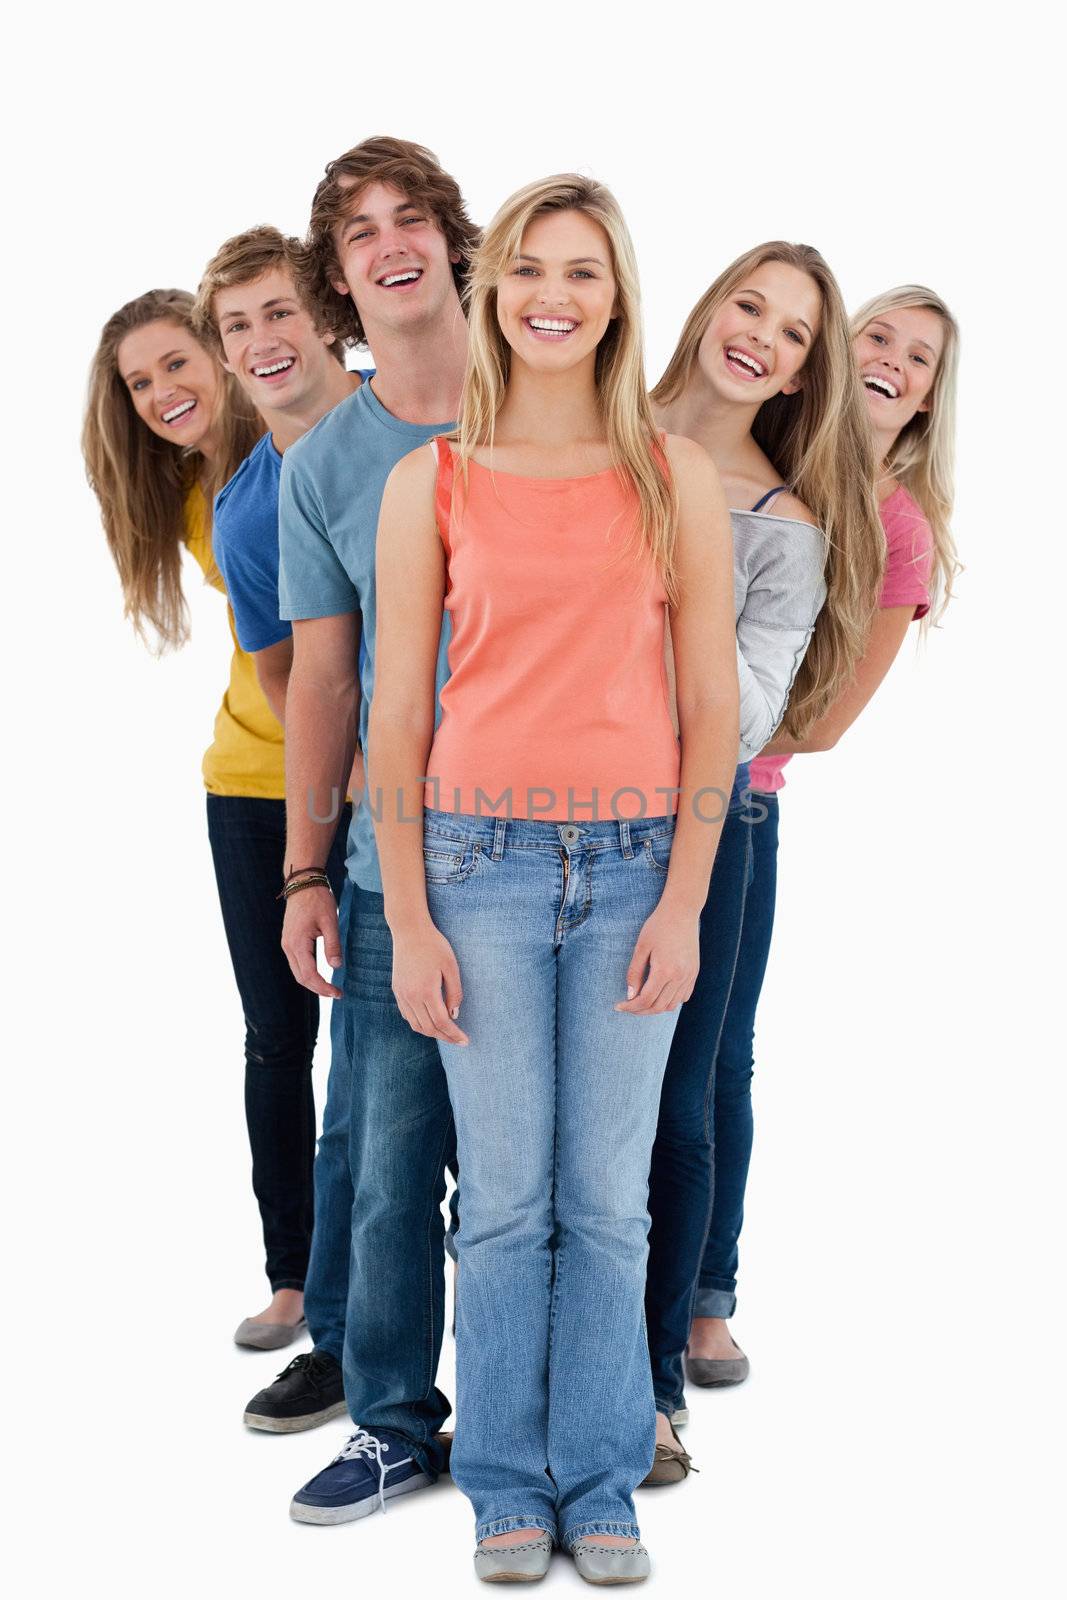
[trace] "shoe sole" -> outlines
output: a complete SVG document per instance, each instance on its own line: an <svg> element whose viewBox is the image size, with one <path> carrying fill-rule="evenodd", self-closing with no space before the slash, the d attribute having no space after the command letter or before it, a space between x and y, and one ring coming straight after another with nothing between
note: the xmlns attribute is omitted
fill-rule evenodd
<svg viewBox="0 0 1067 1600"><path fill-rule="evenodd" d="M307 1505L294 1500L290 1506L290 1517L296 1521L316 1525L335 1525L361 1519L379 1510L381 1506L379 1495L375 1494L352 1504L334 1507L323 1507ZM391 1487L385 1486L384 1499L396 1497L429 1485L432 1481L428 1475L421 1473Z"/></svg>
<svg viewBox="0 0 1067 1600"><path fill-rule="evenodd" d="M688 1381L701 1388L713 1388L738 1386L748 1380L748 1373L741 1377L729 1377L706 1379L698 1379L688 1374Z"/></svg>
<svg viewBox="0 0 1067 1600"><path fill-rule="evenodd" d="M246 1411L242 1419L246 1426L255 1430L283 1434L288 1434L309 1430L348 1413L345 1401L340 1401L321 1411L292 1417L273 1417Z"/></svg>
<svg viewBox="0 0 1067 1600"><path fill-rule="evenodd" d="M671 1423L676 1427L686 1426L690 1421L690 1413L688 1408L680 1408L671 1413Z"/></svg>

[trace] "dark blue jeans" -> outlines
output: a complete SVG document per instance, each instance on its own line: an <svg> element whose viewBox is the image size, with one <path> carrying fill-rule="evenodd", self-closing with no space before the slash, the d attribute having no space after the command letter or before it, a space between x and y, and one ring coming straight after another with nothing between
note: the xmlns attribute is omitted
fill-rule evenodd
<svg viewBox="0 0 1067 1600"><path fill-rule="evenodd" d="M252 1156L252 1181L261 1216L266 1255L266 1271L272 1290L304 1287L312 1232L315 1117L311 1072L318 1025L318 999L295 981L280 945L284 905L277 897L284 873L285 801L207 794L207 823L224 926L245 1020L245 1110ZM327 868L337 893L344 880L344 847L350 807L345 809Z"/></svg>
<svg viewBox="0 0 1067 1600"><path fill-rule="evenodd" d="M775 908L779 813L777 795L753 795L754 815L765 807L766 817L752 826L753 871L746 898L737 966L719 1042L714 1085L714 1202L692 1315L728 1318L734 1314L738 1248L753 1135L751 1088L755 1016L769 956Z"/></svg>
<svg viewBox="0 0 1067 1600"><path fill-rule="evenodd" d="M392 943L382 896L353 886L342 979L345 1027L351 1067L348 1143L352 1201L347 1313L344 1330L343 1365L346 1398L353 1421L371 1431L382 1427L402 1434L425 1467L434 1474L445 1465L435 1438L452 1409L435 1383L444 1319L444 1223L442 1213L446 1167L455 1158L455 1134L447 1084L436 1041L414 1032L398 1010L391 988Z"/></svg>
<svg viewBox="0 0 1067 1600"><path fill-rule="evenodd" d="M707 899L700 921L700 970L692 998L682 1006L668 1059L650 1173L649 1208L651 1222L645 1310L656 1408L669 1414L684 1403L683 1362L702 1257L712 1210L714 1177L713 1095L716 1054L734 976L751 865L753 827L746 808L732 803L723 826Z"/></svg>

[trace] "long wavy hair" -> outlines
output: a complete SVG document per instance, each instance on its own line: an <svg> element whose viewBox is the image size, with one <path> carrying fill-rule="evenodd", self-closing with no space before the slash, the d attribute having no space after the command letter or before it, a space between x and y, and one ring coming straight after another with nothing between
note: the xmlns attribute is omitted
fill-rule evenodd
<svg viewBox="0 0 1067 1600"><path fill-rule="evenodd" d="M934 542L930 610L923 619L922 628L937 624L953 594L953 581L962 570L951 529L955 489L956 395L960 340L958 323L945 302L933 291L921 285L909 284L885 291L866 302L852 317L853 337L860 335L872 320L896 309L919 308L930 310L940 318L944 333L943 351L937 365L926 412L917 413L902 430L885 461L883 468L906 488L919 505L931 527Z"/></svg>
<svg viewBox="0 0 1067 1600"><path fill-rule="evenodd" d="M771 240L741 255L713 282L691 311L667 368L652 393L654 403L665 405L682 394L694 376L702 339L716 312L756 269L768 262L781 262L807 274L818 287L821 303L820 325L801 372L802 387L795 393L774 395L759 408L751 433L785 484L809 507L825 536L827 598L796 679L782 727L793 739L801 740L851 680L865 650L885 563L885 541L875 498L875 467L869 420L853 353L850 327L839 286L820 252L808 245Z"/></svg>
<svg viewBox="0 0 1067 1600"><path fill-rule="evenodd" d="M497 317L497 287L509 268L532 221L543 215L575 210L601 225L609 239L616 287L616 312L596 349L595 370L597 394L611 460L616 471L636 492L639 504L639 531L672 603L677 599L675 544L677 520L676 496L665 462L648 394L644 370L639 281L633 244L616 198L604 185L578 174L561 174L530 183L510 197L493 218L472 261L468 295L469 352L456 435L463 472L476 447L493 445L496 421L510 376L512 352Z"/></svg>
<svg viewBox="0 0 1067 1600"><path fill-rule="evenodd" d="M231 375L220 368L216 423L220 447L204 478L205 458L157 436L138 416L117 365L117 349L128 333L157 321L174 324L200 343L192 320L194 297L184 290L156 288L125 304L105 322L91 368L81 444L88 478L99 502L105 535L121 581L126 611L140 637L159 652L184 644L189 634L188 613L181 586L181 548L185 536L184 504L190 488L202 478L209 514L215 492L231 477L263 432L263 424Z"/></svg>

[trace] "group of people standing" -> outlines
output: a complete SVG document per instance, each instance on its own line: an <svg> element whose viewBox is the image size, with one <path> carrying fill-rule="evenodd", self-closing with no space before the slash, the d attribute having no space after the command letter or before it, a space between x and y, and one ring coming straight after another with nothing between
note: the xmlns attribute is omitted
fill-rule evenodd
<svg viewBox="0 0 1067 1600"><path fill-rule="evenodd" d="M957 566L950 530L957 325L939 296L913 285L878 295L849 320L833 273L813 247L771 241L722 271L691 311L662 379L646 387L636 255L617 202L604 185L570 173L528 184L479 233L455 181L423 146L378 136L329 163L303 241L262 226L228 240L207 265L197 293L151 290L106 323L92 369L83 450L132 621L166 646L183 643L182 546L228 599L236 653L205 768L210 846L246 1029L246 1110L272 1301L237 1329L238 1343L276 1350L308 1330L313 1344L246 1405L248 1427L292 1433L349 1413L357 1431L290 1504L300 1522L351 1522L450 1471L476 1512L475 1571L486 1581L536 1580L559 1544L591 1583L636 1582L648 1574L632 1493L687 1478L685 1386L741 1383L749 1363L730 1335L749 1154L754 1021L771 938L782 770L792 755L830 749L876 691L913 621L941 612ZM456 1426L436 1379L444 1322L446 1249L456 1258ZM332 996L330 1074L317 1153L311 1075L320 996ZM370 347L373 371L347 371L346 351ZM446 1174L457 1177L446 1228Z"/></svg>

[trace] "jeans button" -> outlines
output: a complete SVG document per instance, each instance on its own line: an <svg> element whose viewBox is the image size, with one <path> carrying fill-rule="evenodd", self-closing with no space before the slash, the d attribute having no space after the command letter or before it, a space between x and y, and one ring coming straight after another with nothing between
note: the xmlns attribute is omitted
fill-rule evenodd
<svg viewBox="0 0 1067 1600"><path fill-rule="evenodd" d="M576 827L568 825L560 829L563 842L570 845L576 842L579 837L579 831Z"/></svg>

